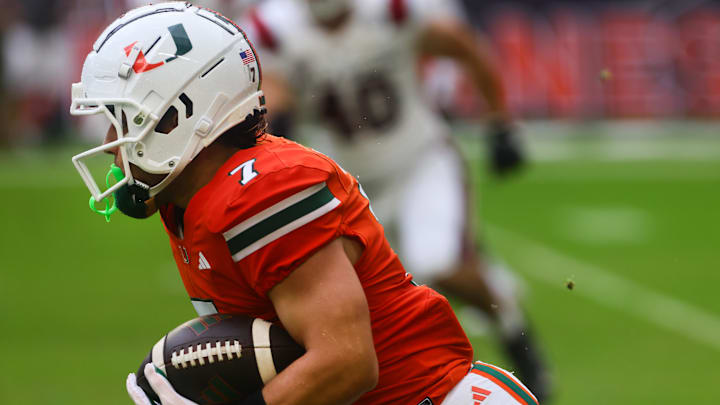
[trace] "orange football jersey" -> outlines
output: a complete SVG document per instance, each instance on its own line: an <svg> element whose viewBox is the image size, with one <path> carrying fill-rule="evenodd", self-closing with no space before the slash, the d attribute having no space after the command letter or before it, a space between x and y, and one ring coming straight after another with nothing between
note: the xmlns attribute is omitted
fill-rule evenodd
<svg viewBox="0 0 720 405"><path fill-rule="evenodd" d="M472 362L472 348L446 299L431 289L414 285L385 238L383 229L374 216L357 180L324 155L284 139L265 134L255 147L238 151L218 171L212 180L193 197L184 213L171 206L162 207L161 212L184 285L198 313L242 313L272 321L279 321L267 293L322 246L341 236L352 238L362 244L364 252L354 267L367 297L380 373L377 387L360 398L357 404L417 404L427 398L436 404L467 374Z"/></svg>

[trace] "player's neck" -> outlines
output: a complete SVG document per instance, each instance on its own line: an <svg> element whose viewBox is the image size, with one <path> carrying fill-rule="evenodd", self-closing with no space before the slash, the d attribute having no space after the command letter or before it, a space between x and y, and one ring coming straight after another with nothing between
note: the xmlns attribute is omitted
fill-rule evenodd
<svg viewBox="0 0 720 405"><path fill-rule="evenodd" d="M219 169L228 159L238 151L238 149L225 146L216 142L201 151L195 159L193 159L177 178L158 196L160 200L158 205L164 205L169 203L181 208L186 209L193 196L212 180Z"/></svg>
<svg viewBox="0 0 720 405"><path fill-rule="evenodd" d="M350 18L352 12L351 10L347 10L342 13L337 16L337 17L330 19L326 21L318 22L319 26L327 31L332 32L338 31L345 27Z"/></svg>

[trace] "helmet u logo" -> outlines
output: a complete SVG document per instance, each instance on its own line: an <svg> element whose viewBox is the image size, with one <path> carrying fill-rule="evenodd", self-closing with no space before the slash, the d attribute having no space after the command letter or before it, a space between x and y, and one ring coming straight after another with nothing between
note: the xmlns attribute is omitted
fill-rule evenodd
<svg viewBox="0 0 720 405"><path fill-rule="evenodd" d="M181 23L168 27L168 28L176 48L176 54L163 61L156 63L150 63L146 60L144 52L140 51L133 65L133 71L137 74L149 71L161 66L174 60L179 56L187 54L192 48L192 44L184 27ZM137 41L123 48L127 57L128 57ZM159 37L148 50L149 51L160 39Z"/></svg>

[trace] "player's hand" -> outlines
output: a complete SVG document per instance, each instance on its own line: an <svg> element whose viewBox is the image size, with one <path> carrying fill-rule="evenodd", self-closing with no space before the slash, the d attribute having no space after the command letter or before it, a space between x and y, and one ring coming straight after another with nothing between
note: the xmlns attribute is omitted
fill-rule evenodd
<svg viewBox="0 0 720 405"><path fill-rule="evenodd" d="M144 373L150 385L161 401L161 405L199 405L183 397L176 392L166 378L156 372L154 365L149 363L145 366ZM136 384L136 374L130 373L127 378L126 383L126 387L129 395L136 405L153 405L153 401L151 401L140 387Z"/></svg>
<svg viewBox="0 0 720 405"><path fill-rule="evenodd" d="M488 140L488 147L490 162L490 168L494 174L500 176L505 175L517 170L523 166L525 159L521 146L515 134L512 126L509 122L502 120L495 120L490 124Z"/></svg>

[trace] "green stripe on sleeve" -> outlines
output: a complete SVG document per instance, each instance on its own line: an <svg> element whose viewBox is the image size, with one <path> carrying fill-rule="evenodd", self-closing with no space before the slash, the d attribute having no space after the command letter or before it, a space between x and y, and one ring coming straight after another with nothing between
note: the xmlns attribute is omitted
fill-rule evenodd
<svg viewBox="0 0 720 405"><path fill-rule="evenodd" d="M491 375L496 378L503 383L520 397L524 400L527 405L537 405L537 401L531 396L527 394L525 390L521 387L511 378L493 368L489 367L485 365L476 363L473 367L475 369Z"/></svg>
<svg viewBox="0 0 720 405"><path fill-rule="evenodd" d="M228 247L233 256L274 232L308 215L332 202L335 198L327 185L315 193L266 218L235 236L227 241Z"/></svg>

